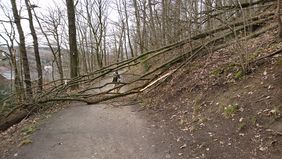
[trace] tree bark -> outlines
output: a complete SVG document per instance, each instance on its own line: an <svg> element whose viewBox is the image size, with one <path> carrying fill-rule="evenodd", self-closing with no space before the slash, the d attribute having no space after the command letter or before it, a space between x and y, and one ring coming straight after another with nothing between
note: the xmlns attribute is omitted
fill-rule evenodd
<svg viewBox="0 0 282 159"><path fill-rule="evenodd" d="M126 31L127 35L128 43L130 49L130 53L132 58L134 57L134 53L133 49L130 35L129 20L127 8L127 4L126 1L123 1L124 9L125 13L125 17L126 27L127 28Z"/></svg>
<svg viewBox="0 0 282 159"><path fill-rule="evenodd" d="M29 26L31 31L32 39L33 37L34 51L36 63L36 67L38 76L37 86L38 84L38 92L42 92L43 88L43 80L42 69L40 57L39 50L37 34L36 33L33 22L33 16L31 10L31 6L29 2L29 0L25 0L25 4L27 8L29 20Z"/></svg>
<svg viewBox="0 0 282 159"><path fill-rule="evenodd" d="M161 19L162 23L162 45L166 45L167 43L167 20L168 16L167 14L168 10L167 6L168 8L168 4L167 0L162 0L161 5L162 3L162 19L161 17L162 21Z"/></svg>
<svg viewBox="0 0 282 159"><path fill-rule="evenodd" d="M22 94L23 92L23 84L21 80L19 72L17 63L16 58L16 50L13 48L8 49L10 50L11 58L11 62L12 62L15 75L15 88L18 100L21 101L23 99L24 95Z"/></svg>
<svg viewBox="0 0 282 159"><path fill-rule="evenodd" d="M21 21L20 17L18 13L16 2L16 0L11 0L12 8L14 17L14 21L15 21L19 36L20 41L19 46L20 51L22 58L23 66L24 76L24 80L26 87L26 91L27 97L32 97L32 87L30 73L29 64L26 49L25 42L25 38L23 30L21 25Z"/></svg>
<svg viewBox="0 0 282 159"><path fill-rule="evenodd" d="M53 29L53 33L52 33L57 45L57 48L58 56L57 58L56 52L53 47L47 33L45 32L41 23L40 22L39 18L36 13L34 9L35 8L31 8L34 14L34 16L39 26L39 27L47 42L47 44L50 49L52 53L54 58L54 62L55 62L59 72L60 76L61 83L63 83L63 79L64 77L62 65L61 54L61 50L59 36L58 29L58 25L60 25L61 24L56 24L52 22L50 22L51 26L52 24L54 28L51 29ZM55 18L53 17L49 17L53 19Z"/></svg>
<svg viewBox="0 0 282 159"><path fill-rule="evenodd" d="M144 47L143 43L144 43L142 38L141 29L140 14L137 2L137 0L133 0L134 10L134 11L136 22L137 38L137 43L139 43L139 47L141 54L144 52Z"/></svg>
<svg viewBox="0 0 282 159"><path fill-rule="evenodd" d="M75 10L74 1L72 0L66 0L67 8L68 19L69 33L69 40L70 58L70 76L72 79L78 76L79 66L78 52L77 48L76 33L75 14ZM74 89L78 88L78 84L72 87L72 89Z"/></svg>

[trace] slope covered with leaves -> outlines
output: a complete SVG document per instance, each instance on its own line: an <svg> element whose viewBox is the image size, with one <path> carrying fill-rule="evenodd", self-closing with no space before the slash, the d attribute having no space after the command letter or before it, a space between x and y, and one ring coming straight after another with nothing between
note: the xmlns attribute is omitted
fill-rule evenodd
<svg viewBox="0 0 282 159"><path fill-rule="evenodd" d="M282 42L277 41L277 31L270 31L257 37L241 43L236 43L227 47L199 58L188 64L162 83L158 88L143 94L144 104L149 106L148 110L154 115L151 116L156 125L166 133L165 138L173 138L174 151L173 158L264 158L280 158L282 154L282 122L281 118L282 104L282 58L280 54L266 58L262 58L282 48ZM243 74L241 67L242 65L242 53L248 66L247 74Z"/></svg>

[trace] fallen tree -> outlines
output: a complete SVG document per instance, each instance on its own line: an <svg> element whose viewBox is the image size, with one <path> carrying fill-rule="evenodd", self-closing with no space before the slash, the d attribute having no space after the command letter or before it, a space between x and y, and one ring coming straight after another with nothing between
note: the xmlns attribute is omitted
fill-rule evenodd
<svg viewBox="0 0 282 159"><path fill-rule="evenodd" d="M161 82L166 78L170 76L180 68L197 58L205 55L209 53L208 48L213 51L223 48L233 43L234 36L241 35L239 40L252 38L277 27L277 25L266 25L266 23L274 19L274 12L269 13L265 13L245 20L241 20L224 25L214 29L200 33L191 37L158 49L149 51L137 57L112 64L94 72L74 78L63 84L59 81L54 81L44 85L44 91L25 103L15 103L12 96L3 101L8 103L17 105L16 107L4 116L0 117L0 130L4 130L16 123L27 117L41 108L37 105L57 102L72 101L77 101L89 104L93 104L117 98L139 93L151 88ZM171 59L163 63L160 63L151 67L148 71L125 82L113 88L113 82L107 82L101 85L97 85L97 81L101 81L109 79L113 71L126 69L129 67L142 66L144 62L149 63L154 60L164 56L171 56ZM249 34L247 37L242 36L242 31L246 30L246 27L250 27L260 25L261 29ZM81 85L80 90L70 91L72 86L77 84ZM113 92L117 89L119 89L127 87L126 91L118 93ZM182 62L182 64L176 67L173 71L169 71L171 67ZM173 56L169 54L173 51L178 52ZM183 52L182 48L190 48L184 52Z"/></svg>

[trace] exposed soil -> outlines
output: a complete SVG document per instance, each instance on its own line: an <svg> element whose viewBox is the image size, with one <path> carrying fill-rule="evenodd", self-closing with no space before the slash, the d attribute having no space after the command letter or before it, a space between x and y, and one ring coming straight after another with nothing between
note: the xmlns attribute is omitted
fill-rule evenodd
<svg viewBox="0 0 282 159"><path fill-rule="evenodd" d="M249 74L245 75L241 73L238 55L238 45L225 48L196 60L179 71L173 76L162 84L158 89L144 95L144 105L150 105L149 110L154 114L150 117L172 138L174 138L173 146L179 158L204 158L217 159L221 158L226 159L234 158L247 159L253 158L258 159L265 159L269 158L274 159L280 159L282 155L282 122L281 118L282 106L282 57L276 56L250 66ZM282 47L282 43L276 42L276 33L270 32L242 44L241 52L246 52L245 56L250 60L269 54Z"/></svg>

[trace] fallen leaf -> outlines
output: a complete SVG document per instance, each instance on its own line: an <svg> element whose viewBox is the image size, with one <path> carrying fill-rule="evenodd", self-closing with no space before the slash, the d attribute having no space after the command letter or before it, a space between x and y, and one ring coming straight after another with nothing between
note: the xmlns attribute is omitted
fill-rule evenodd
<svg viewBox="0 0 282 159"><path fill-rule="evenodd" d="M187 145L185 144L181 146L180 149L183 149L187 147Z"/></svg>

